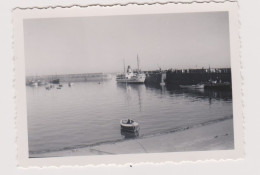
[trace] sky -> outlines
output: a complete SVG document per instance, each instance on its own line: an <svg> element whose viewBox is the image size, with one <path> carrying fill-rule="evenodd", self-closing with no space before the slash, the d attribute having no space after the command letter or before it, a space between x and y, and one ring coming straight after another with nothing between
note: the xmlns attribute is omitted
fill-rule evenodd
<svg viewBox="0 0 260 175"><path fill-rule="evenodd" d="M24 38L25 62L26 76L33 76L63 74L86 73L97 73L122 72L124 68L124 64L129 65L133 68L137 68L137 54L139 57L141 70L174 69L199 68L205 67L223 68L230 67L229 25L228 12L204 12L202 13L182 13L141 15L113 16L84 17L62 18L24 19Z"/></svg>

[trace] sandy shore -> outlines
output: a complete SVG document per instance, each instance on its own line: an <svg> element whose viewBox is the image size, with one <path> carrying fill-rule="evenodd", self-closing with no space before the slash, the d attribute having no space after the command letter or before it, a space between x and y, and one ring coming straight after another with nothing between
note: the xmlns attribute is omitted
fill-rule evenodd
<svg viewBox="0 0 260 175"><path fill-rule="evenodd" d="M119 142L103 144L89 147L76 149L72 150L68 150L56 152L52 152L41 154L34 155L33 157L45 157L68 156L97 155L112 154L123 154L140 153L173 152L194 151L217 150L226 150L234 148L233 131L233 119L228 119L220 122L212 123L202 126L200 126L177 132L158 135L149 137L127 140Z"/></svg>

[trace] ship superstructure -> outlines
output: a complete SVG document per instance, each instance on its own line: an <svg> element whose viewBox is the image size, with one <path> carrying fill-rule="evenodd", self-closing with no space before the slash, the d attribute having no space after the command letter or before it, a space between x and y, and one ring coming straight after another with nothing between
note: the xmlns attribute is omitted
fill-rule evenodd
<svg viewBox="0 0 260 175"><path fill-rule="evenodd" d="M144 73L143 74L139 68L139 59L137 55L137 62L138 68L135 70L134 70L129 66L127 67L127 71L122 74L117 75L116 80L119 83L144 83L146 76Z"/></svg>

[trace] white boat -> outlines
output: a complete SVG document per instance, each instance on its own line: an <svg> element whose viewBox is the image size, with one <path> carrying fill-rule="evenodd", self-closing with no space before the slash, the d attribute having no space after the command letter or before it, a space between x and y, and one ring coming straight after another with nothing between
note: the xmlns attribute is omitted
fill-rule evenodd
<svg viewBox="0 0 260 175"><path fill-rule="evenodd" d="M182 88L193 89L204 89L204 84L198 84L194 85L178 85Z"/></svg>
<svg viewBox="0 0 260 175"><path fill-rule="evenodd" d="M138 66L137 70L133 71L130 66L127 67L127 71L125 73L125 64L124 67L124 74L121 74L117 75L116 80L119 83L144 83L146 78L146 75L144 73L143 74L139 68L139 59L137 54L137 66Z"/></svg>
<svg viewBox="0 0 260 175"><path fill-rule="evenodd" d="M36 87L38 87L38 82L32 81L29 83L29 86Z"/></svg>
<svg viewBox="0 0 260 175"><path fill-rule="evenodd" d="M129 119L124 119L120 121L121 129L122 130L128 132L138 132L140 128L138 123L136 121Z"/></svg>
<svg viewBox="0 0 260 175"><path fill-rule="evenodd" d="M46 82L38 80L37 79L38 86L45 86L46 84Z"/></svg>
<svg viewBox="0 0 260 175"><path fill-rule="evenodd" d="M125 74L121 74L117 75L116 80L119 83L144 83L146 76L144 73L140 73L138 72L134 73L129 65L127 71Z"/></svg>

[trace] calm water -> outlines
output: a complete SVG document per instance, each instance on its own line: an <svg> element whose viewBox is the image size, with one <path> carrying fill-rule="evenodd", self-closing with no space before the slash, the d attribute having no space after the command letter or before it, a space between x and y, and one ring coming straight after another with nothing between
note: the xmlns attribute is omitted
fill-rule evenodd
<svg viewBox="0 0 260 175"><path fill-rule="evenodd" d="M210 121L215 121L219 119L228 118L232 117L232 97L231 92L216 91L196 90L171 89L164 87L151 87L143 85L123 85L117 84L114 80L103 82L88 82L76 83L73 87L68 87L66 83L62 89L56 89L46 90L45 87L27 87L27 104L29 139L29 147L30 155L40 153L70 149L125 139L123 135L121 135L119 121L124 118L131 118L138 121L140 125L140 136L148 136L169 131L174 129L198 124Z"/></svg>

